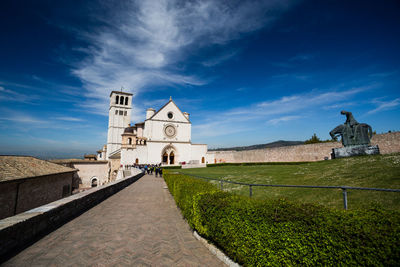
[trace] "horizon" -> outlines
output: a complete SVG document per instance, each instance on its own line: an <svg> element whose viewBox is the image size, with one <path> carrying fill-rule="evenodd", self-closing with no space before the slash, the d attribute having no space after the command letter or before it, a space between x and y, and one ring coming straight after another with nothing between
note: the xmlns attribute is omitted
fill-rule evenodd
<svg viewBox="0 0 400 267"><path fill-rule="evenodd" d="M215 0L191 1L166 0L160 1L92 1L88 3L72 3L62 0L55 3L44 1L1 2L0 83L0 154L29 155L45 158L66 158L93 154L106 143L108 122L109 93L114 90L132 93L132 124L144 121L147 108L160 109L171 96L182 112L189 112L192 125L192 142L206 144L211 149L267 144L276 141L301 141L309 139L314 133L322 140L330 139L329 131L346 120L340 110L351 111L358 122L370 124L377 133L400 130L400 10L400 2L393 0L381 1L344 1L322 2L314 0L256 1L235 1L226 3Z"/></svg>

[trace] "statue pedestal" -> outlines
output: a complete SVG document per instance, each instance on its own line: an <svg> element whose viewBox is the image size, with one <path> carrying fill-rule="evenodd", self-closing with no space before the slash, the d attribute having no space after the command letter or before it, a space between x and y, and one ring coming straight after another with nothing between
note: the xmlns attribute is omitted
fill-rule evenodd
<svg viewBox="0 0 400 267"><path fill-rule="evenodd" d="M332 155L332 159L339 158L356 156L363 155L371 155L380 154L378 145L373 146L365 145L356 145L354 146L350 146L338 148L334 148L333 147L331 157Z"/></svg>

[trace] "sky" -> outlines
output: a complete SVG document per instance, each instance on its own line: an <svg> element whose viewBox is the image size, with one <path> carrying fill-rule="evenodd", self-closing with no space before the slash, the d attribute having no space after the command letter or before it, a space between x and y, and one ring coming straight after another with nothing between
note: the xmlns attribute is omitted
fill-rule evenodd
<svg viewBox="0 0 400 267"><path fill-rule="evenodd" d="M400 1L370 1L270 0L266 1L226 0L181 1L171 0L121 1L102 1L50 0L24 1L2 0L0 4L0 154L23 154L46 158L82 156L100 149L107 140L109 94L113 89L133 93L132 123L144 121L146 108L160 109L171 97L182 111L190 113L193 143L204 143L213 148L259 144L282 140L307 140L315 133L322 139L328 139L330 130L346 121L340 110L351 111L358 122L369 123L377 133L400 130L400 15Z"/></svg>

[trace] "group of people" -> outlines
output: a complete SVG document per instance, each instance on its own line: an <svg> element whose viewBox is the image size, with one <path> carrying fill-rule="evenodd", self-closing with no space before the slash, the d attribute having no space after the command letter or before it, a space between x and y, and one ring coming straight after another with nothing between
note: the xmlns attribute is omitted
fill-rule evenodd
<svg viewBox="0 0 400 267"><path fill-rule="evenodd" d="M129 165L125 165L125 168L129 169L133 167L133 168L137 168L141 170L150 175L153 175L153 171L155 173L155 177L162 177L162 172L161 163L159 164L139 164Z"/></svg>

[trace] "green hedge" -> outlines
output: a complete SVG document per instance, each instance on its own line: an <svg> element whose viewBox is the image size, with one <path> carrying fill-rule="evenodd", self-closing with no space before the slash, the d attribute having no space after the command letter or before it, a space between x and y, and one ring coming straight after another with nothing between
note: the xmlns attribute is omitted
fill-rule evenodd
<svg viewBox="0 0 400 267"><path fill-rule="evenodd" d="M231 258L235 261L246 266L283 265L350 265L369 266L373 265L390 266L398 265L400 261L400 213L376 208L362 211L349 211L328 209L319 205L294 203L282 199L276 200L258 200L221 191L213 184L197 179L167 171L164 176L171 193L191 227L224 251Z"/></svg>
<svg viewBox="0 0 400 267"><path fill-rule="evenodd" d="M210 167L231 166L244 166L263 165L299 165L311 163L312 162L308 162L304 161L306 162L256 162L238 163L222 163L208 164L205 166Z"/></svg>
<svg viewBox="0 0 400 267"><path fill-rule="evenodd" d="M162 167L163 171L165 168L165 170L170 169L180 169L183 167L181 166L166 166Z"/></svg>

